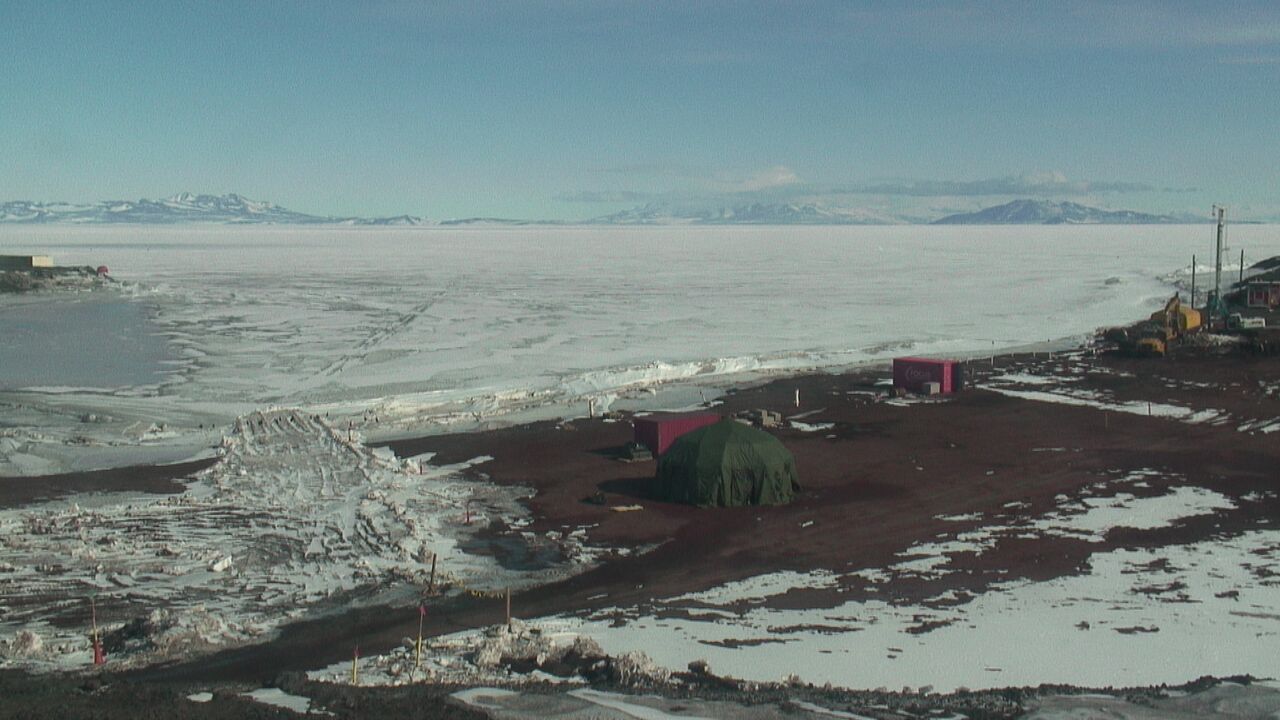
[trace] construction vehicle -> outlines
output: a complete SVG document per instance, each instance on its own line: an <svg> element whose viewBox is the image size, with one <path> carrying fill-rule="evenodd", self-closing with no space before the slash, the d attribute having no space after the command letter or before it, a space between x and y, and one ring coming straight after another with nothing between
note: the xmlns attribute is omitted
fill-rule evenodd
<svg viewBox="0 0 1280 720"><path fill-rule="evenodd" d="M1144 356L1165 356L1170 346L1185 335L1200 329L1202 321L1201 313L1193 308L1182 304L1179 296L1176 294L1166 302L1164 308L1152 314L1148 320L1138 322L1129 326L1110 328L1104 331L1104 338L1116 343L1122 353Z"/></svg>
<svg viewBox="0 0 1280 720"><path fill-rule="evenodd" d="M1252 330L1266 327L1266 319L1262 317L1245 317L1240 313L1233 313L1228 316L1227 323L1228 329L1235 330Z"/></svg>

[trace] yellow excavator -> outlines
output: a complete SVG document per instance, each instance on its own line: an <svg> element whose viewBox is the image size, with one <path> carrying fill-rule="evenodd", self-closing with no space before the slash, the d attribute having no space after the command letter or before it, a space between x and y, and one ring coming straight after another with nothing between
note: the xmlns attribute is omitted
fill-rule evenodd
<svg viewBox="0 0 1280 720"><path fill-rule="evenodd" d="M1176 294L1166 302L1164 308L1152 314L1149 319L1129 326L1108 329L1104 334L1104 338L1116 342L1120 350L1132 354L1154 356L1164 356L1168 351L1169 346L1186 334L1198 330L1202 323L1201 312L1180 302L1180 297Z"/></svg>

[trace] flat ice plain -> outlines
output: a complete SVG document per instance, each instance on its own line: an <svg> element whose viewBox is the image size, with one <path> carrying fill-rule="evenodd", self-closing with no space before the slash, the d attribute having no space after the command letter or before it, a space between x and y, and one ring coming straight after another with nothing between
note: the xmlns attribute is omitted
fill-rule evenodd
<svg viewBox="0 0 1280 720"><path fill-rule="evenodd" d="M697 401L699 391L755 374L841 368L907 354L963 354L1080 338L1101 326L1128 322L1160 306L1199 254L1201 278L1211 277L1212 226L606 228L602 227L445 228L149 227L0 226L3 252L52 254L59 264L110 266L123 296L147 311L135 326L167 343L159 374L145 383L26 381L0 391L0 475L19 476L219 454L225 459L180 495L169 499L126 494L54 501L1 512L0 641L13 661L17 631L43 632L44 650L24 660L81 665L87 652L76 629L56 629L23 599L17 575L51 593L99 592L105 600L171 596L170 610L204 610L195 626L175 626L173 617L154 618L174 644L238 642L268 632L309 603L349 596L419 574L431 552L452 557L480 587L503 571L480 560L464 562L456 520L471 492L485 495L494 513L519 524L519 509L504 492L453 481L448 467L429 470L443 492L427 497L412 488L421 465L371 453L360 440L504 423L537 416L585 415L587 405L637 407ZM1037 682L1181 682L1201 673L1280 670L1261 653L1280 610L1245 561L1272 563L1280 533L1264 532L1177 549L1173 559L1187 585L1205 596L1196 611L1133 597L1128 584L1150 558L1114 553L1096 558L1092 576L999 589L955 610L949 626L924 635L905 634L914 609L863 604L833 611L839 634L801 633L753 648L706 644L763 638L770 627L806 625L783 611L724 612L723 622L650 621L636 608L627 627L613 629L605 619L560 619L568 630L593 634L609 652L640 648L673 667L707 656L716 670L765 680L796 671L807 680L852 685L997 686ZM1223 500L1190 490L1161 500L1044 519L1043 532L1089 532L1117 516L1159 519L1211 511ZM705 598L655 599L655 608L738 601L830 579L786 575L713 591ZM1280 234L1268 226L1238 226L1230 238L1252 261L1280 253ZM1064 668L1057 659L1081 642L1097 646L1101 638L1117 664ZM1257 606L1240 615L1214 603L1216 565ZM949 544L914 553L884 572L944 572ZM1074 625L1113 605L1107 623L1163 627L1164 633L1080 632ZM0 325L30 316L32 298L0 298ZM158 527L163 533L123 532L99 544L95 528ZM210 534L202 517L230 517L234 532ZM1204 656L1209 637L1237 651L1233 658ZM587 562L590 551L569 545L566 557ZM952 539L980 553L982 536ZM1166 666L1142 662L1152 656L1186 658ZM254 542L264 525L272 526L270 546ZM82 352L110 356L110 344L98 343ZM1002 638L997 646L975 646L977 637Z"/></svg>
<svg viewBox="0 0 1280 720"><path fill-rule="evenodd" d="M552 405L560 412L585 411L588 396L607 403L621 391L673 381L756 371L789 371L887 360L896 355L978 352L1080 336L1147 312L1172 292L1167 275L1187 268L1192 254L1202 257L1201 288L1211 274L1212 226L734 227L299 228L266 226L101 227L0 225L0 245L5 251L51 253L59 264L108 265L125 293L149 310L151 330L169 343L163 378L151 385L30 383L0 391L0 403L11 408L9 443L0 447L0 476L122 464L105 449L159 441L149 424L187 431L267 407L315 407L359 421L368 410L379 418L368 436L410 433ZM1238 226L1230 239L1257 260L1280 252L1280 237L1268 226ZM110 417L76 427L83 441L72 451L40 447L66 444L65 421L88 412ZM22 299L0 298L0 325L23 312ZM110 356L110 344L85 343L82 353ZM30 353L13 361L42 362ZM6 374L30 379L30 369Z"/></svg>

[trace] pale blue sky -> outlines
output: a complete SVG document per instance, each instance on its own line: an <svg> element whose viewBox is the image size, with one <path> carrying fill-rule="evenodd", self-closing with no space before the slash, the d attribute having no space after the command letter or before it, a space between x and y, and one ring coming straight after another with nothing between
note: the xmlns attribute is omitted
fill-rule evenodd
<svg viewBox="0 0 1280 720"><path fill-rule="evenodd" d="M242 194L306 212L329 214L586 218L653 201L685 204L814 199L833 205L926 213L984 206L1029 195L1153 211L1208 211L1212 201L1232 205L1238 218L1280 216L1280 2L937 2L397 2L3 2L0 9L0 199L85 201L165 196L181 191Z"/></svg>

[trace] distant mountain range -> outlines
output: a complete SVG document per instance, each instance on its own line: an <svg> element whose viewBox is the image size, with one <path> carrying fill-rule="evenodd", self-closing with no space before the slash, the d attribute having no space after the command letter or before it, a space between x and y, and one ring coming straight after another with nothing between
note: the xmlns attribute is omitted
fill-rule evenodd
<svg viewBox="0 0 1280 720"><path fill-rule="evenodd" d="M693 224L700 225L879 225L912 223L916 220L901 216L864 209L829 208L813 203L802 204L782 203L757 203L711 208L680 208L666 203L655 203L593 219L591 224L635 225Z"/></svg>
<svg viewBox="0 0 1280 720"><path fill-rule="evenodd" d="M281 224L412 225L425 224L423 218L407 215L373 218L318 216L292 211L269 202L255 201L233 193L220 196L203 194L181 193L162 200L140 200L104 201L88 205L53 202L12 201L0 203L0 222L15 223L36 223L116 224L121 223L154 224L206 223L240 224L255 223Z"/></svg>
<svg viewBox="0 0 1280 720"><path fill-rule="evenodd" d="M1206 222L1205 217L1181 215L1155 215L1126 210L1104 210L1074 203L1024 199L968 213L950 215L937 219L858 208L835 208L816 203L751 203L729 206L681 206L665 203L655 203L587 220L583 224L614 225L861 225L936 224L1141 224ZM84 205L22 201L0 202L0 223L151 224L211 223L230 224L281 224L387 226L438 225L451 226L496 226L570 224L561 222L496 218L473 218L433 221L410 215L371 218L309 215L236 194L216 195L181 193L163 200L107 201Z"/></svg>
<svg viewBox="0 0 1280 720"><path fill-rule="evenodd" d="M990 225L995 224L1159 224L1208 222L1204 218L1166 215L1155 215L1126 210L1104 210L1069 202L1023 199L969 213L955 214L936 220L931 224L947 225L968 224Z"/></svg>

